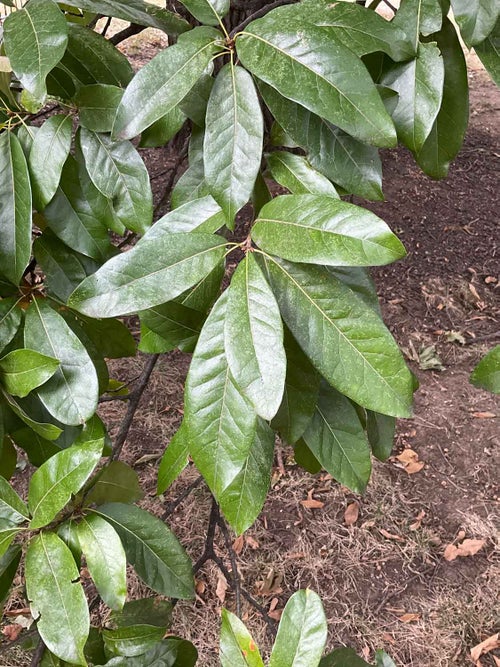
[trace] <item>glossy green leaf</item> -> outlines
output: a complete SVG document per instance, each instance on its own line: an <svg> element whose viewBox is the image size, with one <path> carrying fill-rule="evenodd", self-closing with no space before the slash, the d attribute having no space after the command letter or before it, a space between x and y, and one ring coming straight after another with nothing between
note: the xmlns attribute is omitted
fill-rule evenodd
<svg viewBox="0 0 500 667"><path fill-rule="evenodd" d="M149 667L194 667L197 661L198 655L195 647L189 641L174 637L170 637L158 643L146 653L140 656L134 658L116 657L107 662L105 667L144 667L145 664Z"/></svg>
<svg viewBox="0 0 500 667"><path fill-rule="evenodd" d="M179 104L180 108L193 123L199 128L203 128L205 124L206 111L211 91L214 83L214 78L212 77L213 65L211 62L208 67L188 93Z"/></svg>
<svg viewBox="0 0 500 667"><path fill-rule="evenodd" d="M31 391L45 382L53 375L58 368L60 363L58 360L28 349L19 349L12 351L0 359L0 381L9 393L15 396L24 397Z"/></svg>
<svg viewBox="0 0 500 667"><path fill-rule="evenodd" d="M92 361L84 346L59 313L52 309L44 299L35 299L27 310L24 333L25 345L30 348L59 360L60 366L54 375L41 387L37 390L38 397L50 413L62 423L73 425L83 424L93 415L97 406L98 394L98 378Z"/></svg>
<svg viewBox="0 0 500 667"><path fill-rule="evenodd" d="M21 547L18 545L11 545L0 559L0 608L7 598L12 584L18 569L22 553Z"/></svg>
<svg viewBox="0 0 500 667"><path fill-rule="evenodd" d="M75 291L68 302L72 308L92 317L109 317L127 314L154 307L175 298L197 283L213 270L225 255L225 240L217 236L201 233L170 233L163 231L157 233L155 224L151 231L151 238L147 233L132 250L112 258L92 276L88 277Z"/></svg>
<svg viewBox="0 0 500 667"><path fill-rule="evenodd" d="M198 337L205 318L203 313L176 302L171 302L140 312L141 325L143 324L150 330L157 334L174 349L181 345L183 349L194 346Z"/></svg>
<svg viewBox="0 0 500 667"><path fill-rule="evenodd" d="M230 0L181 0L182 3L195 18L203 24L216 26L220 23L222 18L228 13L230 5Z"/></svg>
<svg viewBox="0 0 500 667"><path fill-rule="evenodd" d="M78 109L80 124L89 130L100 133L112 131L115 115L123 94L123 90L117 86L106 84L94 84L81 87L75 96L74 101Z"/></svg>
<svg viewBox="0 0 500 667"><path fill-rule="evenodd" d="M250 198L261 162L264 126L256 90L251 75L243 68L229 63L223 67L217 76L208 103L206 117L206 126L203 151L205 178L211 194L224 210L229 228L233 228L235 215Z"/></svg>
<svg viewBox="0 0 500 667"><path fill-rule="evenodd" d="M500 6L496 0L472 0L472 2L464 0L451 0L451 5L454 17L459 26L461 35L466 44L470 47L479 44L485 40L493 30L500 16Z"/></svg>
<svg viewBox="0 0 500 667"><path fill-rule="evenodd" d="M172 623L172 603L158 597L149 597L145 598L137 599L126 602L122 610L112 612L109 617L109 623L114 627L121 628L133 625L150 625L166 629L170 627Z"/></svg>
<svg viewBox="0 0 500 667"><path fill-rule="evenodd" d="M444 67L443 58L438 47L432 43L421 43L418 48L418 53L415 59L407 63L395 65L382 79L382 83L397 92L399 96L397 106L393 114L393 118L397 131L399 140L413 152L418 152L424 144L431 131L442 102L444 81Z"/></svg>
<svg viewBox="0 0 500 667"><path fill-rule="evenodd" d="M44 526L51 522L55 517L81 488L90 476L100 459L102 450L102 443L91 442L89 443L70 447L54 455L34 472L30 481L28 498L28 502L32 518L30 526L33 530Z"/></svg>
<svg viewBox="0 0 500 667"><path fill-rule="evenodd" d="M272 651L268 667L309 667L319 663L327 637L327 629L326 620L321 601L317 594L308 589L296 592L289 600L282 614L274 647Z"/></svg>
<svg viewBox="0 0 500 667"><path fill-rule="evenodd" d="M393 25L403 30L407 35L414 48L414 55L416 55L418 50L420 35L427 36L440 30L442 24L443 10L439 0L402 0L399 8L392 22Z"/></svg>
<svg viewBox="0 0 500 667"><path fill-rule="evenodd" d="M239 265L232 278L229 292L224 334L224 344L230 371L240 389L253 405L256 411L263 419L270 420L276 414L283 396L286 368L286 358L283 343L283 328L278 305L272 291L252 253L248 253L246 257Z"/></svg>
<svg viewBox="0 0 500 667"><path fill-rule="evenodd" d="M132 503L142 498L143 494L141 490L137 473L126 463L119 461L112 461L98 474L97 481L92 487L86 497L86 503L99 505L108 502L113 502Z"/></svg>
<svg viewBox="0 0 500 667"><path fill-rule="evenodd" d="M74 558L77 568L80 569L81 563L82 551L78 535L78 525L75 520L69 519L58 526L57 531L58 536L63 540L70 550Z"/></svg>
<svg viewBox="0 0 500 667"><path fill-rule="evenodd" d="M17 494L9 483L0 475L0 527L3 528L15 527L15 524L19 524L28 520L28 509L26 505Z"/></svg>
<svg viewBox="0 0 500 667"><path fill-rule="evenodd" d="M148 329L144 323L141 323L140 334L140 341L138 347L138 351L148 354L162 354L171 351L173 348L170 342L164 339L154 332Z"/></svg>
<svg viewBox="0 0 500 667"><path fill-rule="evenodd" d="M499 19L489 36L483 41L475 45L474 49L481 61L495 83L500 87L500 19ZM445 76L445 86L446 84L446 74Z"/></svg>
<svg viewBox="0 0 500 667"><path fill-rule="evenodd" d="M187 435L187 429L184 421L172 438L163 455L158 470L157 494L163 494L171 485L188 464L189 456L189 441Z"/></svg>
<svg viewBox="0 0 500 667"><path fill-rule="evenodd" d="M396 424L394 417L384 415L368 410L366 427L368 440L373 454L379 460L384 461L388 459L391 454L394 445L395 429Z"/></svg>
<svg viewBox="0 0 500 667"><path fill-rule="evenodd" d="M16 535L20 532L18 528L13 528L8 526L2 527L0 524L0 556L2 558L9 548Z"/></svg>
<svg viewBox="0 0 500 667"><path fill-rule="evenodd" d="M285 328L284 344L286 353L287 365L284 394L280 407L271 424L290 445L297 442L306 429L315 411L319 390L320 377L317 372L288 329Z"/></svg>
<svg viewBox="0 0 500 667"><path fill-rule="evenodd" d="M200 199L213 199L210 195L208 186L205 179L205 172L203 150L204 134L203 130L194 127L189 143L188 160L189 164L186 170L177 181L171 195L171 205L174 210L189 202ZM223 225L226 221L224 217Z"/></svg>
<svg viewBox="0 0 500 667"><path fill-rule="evenodd" d="M156 121L142 132L139 147L144 148L157 147L165 145L168 141L174 137L184 124L186 117L179 107L174 107L172 110Z"/></svg>
<svg viewBox="0 0 500 667"><path fill-rule="evenodd" d="M206 314L213 304L219 295L225 271L225 262L221 261L207 276L194 286L188 290L179 297L179 301L185 305L200 311Z"/></svg>
<svg viewBox="0 0 500 667"><path fill-rule="evenodd" d="M334 197L338 198L339 196L331 182L322 174L314 169L304 157L293 153L276 151L270 154L267 158L267 164L272 176L276 182L285 187L293 194L314 194Z"/></svg>
<svg viewBox="0 0 500 667"><path fill-rule="evenodd" d="M354 650L350 648L341 648L335 650L322 658L319 664L319 667L371 667L368 663L358 656Z"/></svg>
<svg viewBox="0 0 500 667"><path fill-rule="evenodd" d="M85 318L81 316L78 319L79 323L87 336L91 339L93 343L103 357L109 359L116 359L125 357L134 356L136 352L136 345L135 340L127 326L119 320L113 318L107 319L101 319Z"/></svg>
<svg viewBox="0 0 500 667"><path fill-rule="evenodd" d="M44 274L44 282L48 294L53 295L65 303L77 286L88 276L81 259L84 257L70 249L49 231L38 237L33 244L33 251Z"/></svg>
<svg viewBox="0 0 500 667"><path fill-rule="evenodd" d="M19 281L30 259L31 247L32 212L31 207L31 189L28 168L22 147L17 138L12 132L8 131L0 134L0 197L2 204L0 211L0 235L2 239L0 246L0 273L16 285ZM14 12L11 16L22 12ZM51 5L53 0L47 0Z"/></svg>
<svg viewBox="0 0 500 667"><path fill-rule="evenodd" d="M380 305L375 284L371 276L368 268L360 267L342 267L338 266L334 267L328 266L327 271L341 281L357 294L365 303L377 313L381 315Z"/></svg>
<svg viewBox="0 0 500 667"><path fill-rule="evenodd" d="M316 474L322 470L322 466L321 464L314 455L311 450L301 437L294 445L294 458L297 464L299 465L311 474Z"/></svg>
<svg viewBox="0 0 500 667"><path fill-rule="evenodd" d="M496 394L500 394L500 345L497 345L484 356L474 369L471 375L471 382L475 385Z"/></svg>
<svg viewBox="0 0 500 667"><path fill-rule="evenodd" d="M191 562L180 543L164 522L151 514L135 506L118 503L107 503L94 511L110 522L120 536L128 561L134 568L141 579L152 589L166 596L183 599L193 597L194 589Z"/></svg>
<svg viewBox="0 0 500 667"><path fill-rule="evenodd" d="M285 195L277 197L263 207L251 232L252 238L263 250L292 261L339 266L359 266L382 265L395 261L405 255L404 247L383 221L368 210L324 195Z"/></svg>
<svg viewBox="0 0 500 667"><path fill-rule="evenodd" d="M382 168L377 149L360 142L306 109L282 96L270 86L259 82L259 89L267 105L276 119L290 137L308 153L308 159L312 166L348 192L369 199L379 200L383 198L382 189Z"/></svg>
<svg viewBox="0 0 500 667"><path fill-rule="evenodd" d="M18 299L13 297L0 300L0 351L4 349L12 340L18 331L22 320L22 311L20 307L18 307Z"/></svg>
<svg viewBox="0 0 500 667"><path fill-rule="evenodd" d="M112 526L100 516L93 514L82 517L77 527L77 534L83 555L85 556L87 567L99 594L105 603L112 609L121 609L125 602L127 593L126 570L126 557L120 538Z"/></svg>
<svg viewBox="0 0 500 667"><path fill-rule="evenodd" d="M64 114L59 114L49 117L35 135L29 156L28 163L31 178L34 206L41 212L54 196L59 185L62 170L70 151L72 132L72 117Z"/></svg>
<svg viewBox="0 0 500 667"><path fill-rule="evenodd" d="M10 437L3 437L2 441L0 441L0 477L1 477L9 481L15 471L17 463L17 452L12 440Z"/></svg>
<svg viewBox="0 0 500 667"><path fill-rule="evenodd" d="M114 142L105 134L95 133L85 128L81 128L78 135L78 143L84 157L87 170L90 177L95 186L104 196L113 200L113 207L120 222L129 229L138 233L143 233L151 226L153 214L152 196L148 172L140 156L132 144L127 141Z"/></svg>
<svg viewBox="0 0 500 667"><path fill-rule="evenodd" d="M103 630L103 635L105 647L111 654L129 657L141 656L162 639L165 632L165 628L148 625L134 625L111 630Z"/></svg>
<svg viewBox="0 0 500 667"><path fill-rule="evenodd" d="M456 156L462 145L468 124L469 116L469 102L467 68L462 45L451 21L444 19L441 31L433 36L436 40L444 62L444 77L443 96L440 108L429 135L421 148L415 156L418 163L425 173L434 178L443 178L447 176L450 163Z"/></svg>
<svg viewBox="0 0 500 667"><path fill-rule="evenodd" d="M237 476L244 467L250 450L254 441L257 417L251 404L242 393L230 372L225 352L224 339L224 330L228 299L228 294L226 290L215 304L201 332L191 363L186 382L185 395L185 418L191 454L196 465L214 494L218 498Z"/></svg>
<svg viewBox="0 0 500 667"><path fill-rule="evenodd" d="M359 58L339 40L333 39L327 30L293 19L274 20L271 12L266 18L252 22L237 39L237 52L244 66L283 95L338 126L358 139L377 146L390 147L396 144L395 130L367 70Z"/></svg>
<svg viewBox="0 0 500 667"><path fill-rule="evenodd" d="M220 650L219 655L222 667L265 667L258 648L243 622L235 615L225 609L222 609L222 622L220 636Z"/></svg>
<svg viewBox="0 0 500 667"><path fill-rule="evenodd" d="M281 260L269 259L267 265L273 288L284 319L297 341L320 373L336 388L364 407L395 416L408 416L411 412L413 387L411 375L394 340L380 318L349 288L322 268L295 264Z"/></svg>
<svg viewBox="0 0 500 667"><path fill-rule="evenodd" d="M382 650L376 650L375 655L376 662L375 667L396 667L396 664L389 655Z"/></svg>
<svg viewBox="0 0 500 667"><path fill-rule="evenodd" d="M222 48L216 41L222 36L218 31L207 27L199 27L190 31L175 44L160 52L137 73L127 88L118 110L113 131L114 136L120 139L131 139L178 105L203 73L212 59Z"/></svg>
<svg viewBox="0 0 500 667"><path fill-rule="evenodd" d="M4 40L6 54L16 75L26 90L38 101L43 102L46 95L46 79L47 75L63 56L68 40L68 30L66 20L57 5L51 0L31 0L22 9L11 13L5 20L4 29Z"/></svg>
<svg viewBox="0 0 500 667"><path fill-rule="evenodd" d="M5 392L0 389L1 394L13 413L36 433L47 440L54 440L58 438L62 431L62 429L52 423L42 422L38 421L27 413L24 405L21 399L15 399Z"/></svg>
<svg viewBox="0 0 500 667"><path fill-rule="evenodd" d="M347 398L325 383L321 387L317 408L314 415L303 437L306 443L322 466L328 472L339 482L357 493L362 493L368 483L371 471L371 453L365 432L354 407Z"/></svg>
<svg viewBox="0 0 500 667"><path fill-rule="evenodd" d="M83 650L89 631L89 613L87 603L79 577L79 573L70 550L56 534L49 532L43 532L33 538L27 550L25 565L26 590L33 617L37 619L37 630L48 649L61 659L74 664L86 664Z"/></svg>

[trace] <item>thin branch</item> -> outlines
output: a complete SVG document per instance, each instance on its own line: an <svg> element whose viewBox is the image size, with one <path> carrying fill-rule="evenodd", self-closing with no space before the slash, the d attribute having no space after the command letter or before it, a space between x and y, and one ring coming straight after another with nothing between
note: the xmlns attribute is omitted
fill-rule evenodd
<svg viewBox="0 0 500 667"><path fill-rule="evenodd" d="M229 531L226 523L223 517L219 515L219 520L218 524L223 536L226 548L228 552L231 564L232 576L232 583L235 595L236 611L237 616L241 618L241 582L237 564L236 556Z"/></svg>
<svg viewBox="0 0 500 667"><path fill-rule="evenodd" d="M124 29L112 36L109 40L115 46L122 42L130 37L140 33L146 29L146 27L137 24L133 23Z"/></svg>
<svg viewBox="0 0 500 667"><path fill-rule="evenodd" d="M169 177L166 183L164 193L154 210L155 217L157 214L166 203L171 195L176 177L188 153L189 138L186 138L182 147L178 154L176 159L171 169Z"/></svg>
<svg viewBox="0 0 500 667"><path fill-rule="evenodd" d="M131 400L131 394L127 394L129 395L114 395L116 396L111 395L107 396L107 395L102 396L98 399L99 404L107 402L118 401L126 402L127 401Z"/></svg>
<svg viewBox="0 0 500 667"><path fill-rule="evenodd" d="M232 38L234 38L236 34L242 31L253 21L266 15L270 11L276 8L284 5L293 4L297 2L297 0L277 0L261 8L253 13L231 31L230 36Z"/></svg>
<svg viewBox="0 0 500 667"><path fill-rule="evenodd" d="M32 659L30 663L30 667L38 667L42 661L46 648L46 646L41 638L34 652Z"/></svg>
<svg viewBox="0 0 500 667"><path fill-rule="evenodd" d="M165 505L165 510L162 519L166 520L175 510L190 494L195 488L199 486L203 479L201 475L200 475L176 498L170 502Z"/></svg>

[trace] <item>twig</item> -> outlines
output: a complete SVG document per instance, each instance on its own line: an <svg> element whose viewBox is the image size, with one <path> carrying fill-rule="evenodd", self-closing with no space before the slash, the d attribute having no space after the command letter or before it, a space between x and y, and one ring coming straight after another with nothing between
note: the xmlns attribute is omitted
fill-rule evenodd
<svg viewBox="0 0 500 667"><path fill-rule="evenodd" d="M102 36L105 37L108 30L110 26L112 19L112 17L108 17L104 27L101 33Z"/></svg>
<svg viewBox="0 0 500 667"><path fill-rule="evenodd" d="M138 34L146 29L146 27L137 24L133 23L124 29L112 36L109 40L115 46L125 40L132 36Z"/></svg>
<svg viewBox="0 0 500 667"><path fill-rule="evenodd" d="M131 394L127 394L129 395L119 395L111 396L113 395L107 396L105 395L100 397L98 401L100 405L100 403L110 402L115 401L127 401L131 400Z"/></svg>
<svg viewBox="0 0 500 667"><path fill-rule="evenodd" d="M188 153L189 138L186 138L182 147L178 154L176 159L171 169L169 177L166 183L164 193L154 210L155 217L164 205L165 205L171 194L177 174L183 163Z"/></svg>
<svg viewBox="0 0 500 667"><path fill-rule="evenodd" d="M46 646L41 638L34 652L30 665L30 667L38 667L40 664L46 649Z"/></svg>
<svg viewBox="0 0 500 667"><path fill-rule="evenodd" d="M241 618L241 582L236 560L236 556L228 529L225 521L223 517L219 515L219 526L224 538L226 548L228 552L231 564L232 574L232 583L235 595L236 611L237 616Z"/></svg>
<svg viewBox="0 0 500 667"><path fill-rule="evenodd" d="M230 37L234 38L236 34L242 31L253 21L266 15L270 11L281 6L295 3L298 0L277 0L261 8L253 13L249 16L242 22L233 29L230 33Z"/></svg>
<svg viewBox="0 0 500 667"><path fill-rule="evenodd" d="M202 476L200 475L176 498L170 502L166 504L164 513L161 519L166 520L175 510L190 494L202 481Z"/></svg>

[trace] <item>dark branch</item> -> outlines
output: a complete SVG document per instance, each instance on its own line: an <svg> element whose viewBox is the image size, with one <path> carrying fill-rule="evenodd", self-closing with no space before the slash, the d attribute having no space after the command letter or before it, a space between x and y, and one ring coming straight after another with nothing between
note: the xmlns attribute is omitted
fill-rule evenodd
<svg viewBox="0 0 500 667"><path fill-rule="evenodd" d="M235 594L236 610L237 616L241 618L241 583L237 565L236 556L229 531L223 516L219 516L219 520L218 524L222 533L227 551L228 552L231 564L232 576L231 575L232 585Z"/></svg>
<svg viewBox="0 0 500 667"><path fill-rule="evenodd" d="M30 663L30 667L38 667L42 661L46 648L46 646L41 638L34 652L32 659Z"/></svg>
<svg viewBox="0 0 500 667"><path fill-rule="evenodd" d="M175 510L190 494L197 486L199 486L203 479L201 475L200 475L176 498L170 502L165 505L165 510L162 519L166 520Z"/></svg>
<svg viewBox="0 0 500 667"><path fill-rule="evenodd" d="M123 41L134 35L138 34L146 29L146 26L141 26L137 24L132 23L126 28L117 33L110 38L109 41L116 46Z"/></svg>
<svg viewBox="0 0 500 667"><path fill-rule="evenodd" d="M249 16L232 30L230 34L230 38L234 38L236 34L242 31L253 21L266 15L270 11L276 8L284 5L293 4L297 2L297 0L277 0L261 8L256 11Z"/></svg>

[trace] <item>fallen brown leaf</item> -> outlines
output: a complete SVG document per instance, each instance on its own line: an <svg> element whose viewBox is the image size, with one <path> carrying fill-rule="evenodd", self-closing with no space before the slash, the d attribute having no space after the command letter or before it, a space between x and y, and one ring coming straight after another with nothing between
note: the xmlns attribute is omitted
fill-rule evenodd
<svg viewBox="0 0 500 667"><path fill-rule="evenodd" d="M485 411L487 412L473 412L472 415L474 418L483 419L488 419L495 418L496 414L491 412Z"/></svg>
<svg viewBox="0 0 500 667"><path fill-rule="evenodd" d="M228 586L227 580L221 572L219 572L218 577L216 589L216 595L222 604L224 603Z"/></svg>
<svg viewBox="0 0 500 667"><path fill-rule="evenodd" d="M269 609L268 616L272 618L277 621L278 621L282 618L281 617L283 610L279 610L278 611L277 606L280 600L276 597L271 600L271 601Z"/></svg>
<svg viewBox="0 0 500 667"><path fill-rule="evenodd" d="M304 507L310 509L319 509L324 507L324 503L322 501L316 500L312 498L313 490L312 488L308 493L308 497L307 500L303 500L299 503Z"/></svg>
<svg viewBox="0 0 500 667"><path fill-rule="evenodd" d="M195 586L195 590L198 595L201 595L205 592L206 588L206 583L200 580L196 580Z"/></svg>
<svg viewBox="0 0 500 667"><path fill-rule="evenodd" d="M382 633L381 637L384 641L395 645L396 641L392 635L386 632Z"/></svg>
<svg viewBox="0 0 500 667"><path fill-rule="evenodd" d="M486 540L465 539L460 545L449 544L447 545L444 552L444 559L449 562L454 560L458 557L466 557L475 555L486 544Z"/></svg>
<svg viewBox="0 0 500 667"><path fill-rule="evenodd" d="M354 501L348 505L345 511L344 516L344 521L347 526L351 526L356 523L358 519L360 506L358 502Z"/></svg>
<svg viewBox="0 0 500 667"><path fill-rule="evenodd" d="M248 536L244 538L246 543L252 550L257 550L260 546L259 542L252 537Z"/></svg>
<svg viewBox="0 0 500 667"><path fill-rule="evenodd" d="M409 527L410 531L415 531L419 529L421 527L422 521L425 516L425 511L421 510L418 514L416 518L414 523L412 523Z"/></svg>
<svg viewBox="0 0 500 667"><path fill-rule="evenodd" d="M393 540L403 542L405 541L404 538L399 535L394 534L384 529L379 529L379 531L385 538Z"/></svg>
<svg viewBox="0 0 500 667"><path fill-rule="evenodd" d="M245 539L243 535L239 535L234 541L232 547L236 555L240 555L242 551L245 541Z"/></svg>
<svg viewBox="0 0 500 667"><path fill-rule="evenodd" d="M475 646L471 649L470 654L473 661L478 661L481 655L482 655L500 647L500 633L496 633Z"/></svg>
<svg viewBox="0 0 500 667"><path fill-rule="evenodd" d="M2 630L2 634L6 637L8 641L16 641L18 638L22 630L22 626L17 624L10 624L5 626Z"/></svg>
<svg viewBox="0 0 500 667"><path fill-rule="evenodd" d="M406 613L401 616L397 619L403 623L408 623L416 621L420 619L421 617L422 616L418 613Z"/></svg>
<svg viewBox="0 0 500 667"><path fill-rule="evenodd" d="M395 458L402 463L406 472L409 474L414 474L419 472L423 468L425 464L423 461L419 461L419 457L417 453L411 449L406 449Z"/></svg>

